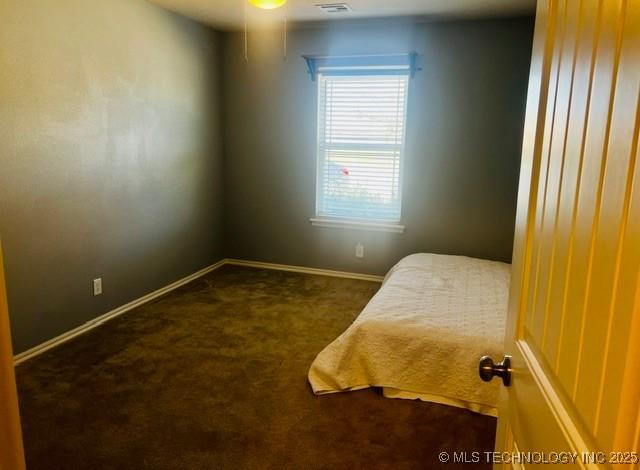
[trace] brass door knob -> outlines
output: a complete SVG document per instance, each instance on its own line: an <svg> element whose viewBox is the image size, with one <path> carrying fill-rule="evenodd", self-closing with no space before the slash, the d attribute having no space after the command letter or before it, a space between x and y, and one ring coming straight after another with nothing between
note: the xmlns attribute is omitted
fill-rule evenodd
<svg viewBox="0 0 640 470"><path fill-rule="evenodd" d="M490 382L493 377L497 376L501 378L505 386L509 386L511 382L511 356L505 355L502 361L496 364L490 356L484 356L480 359L479 366L479 374L481 379L486 382Z"/></svg>

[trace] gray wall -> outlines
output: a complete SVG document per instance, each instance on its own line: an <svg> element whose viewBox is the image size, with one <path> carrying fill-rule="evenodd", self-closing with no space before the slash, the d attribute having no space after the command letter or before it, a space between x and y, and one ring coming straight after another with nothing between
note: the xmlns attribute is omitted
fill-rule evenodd
<svg viewBox="0 0 640 470"><path fill-rule="evenodd" d="M14 346L17 353L219 260L222 256L222 165L219 105L219 34L140 0L21 0L0 3L0 232L4 249ZM105 295L92 297L92 278L103 277Z"/></svg>
<svg viewBox="0 0 640 470"><path fill-rule="evenodd" d="M410 24L405 21L387 20L297 28L289 33L289 60L283 61L280 32L267 31L250 33L250 63L243 63L241 34L220 34L140 0L23 0L0 3L0 222L15 350L20 352L228 256L246 259L381 274L407 253L426 251L508 260L511 253L523 116L533 23L531 19ZM309 79L301 55L396 52L418 50L423 71L411 82L403 212L404 234L311 227L315 201L316 84ZM93 297L91 280L102 276L105 294ZM365 259L354 258L356 242L365 243Z"/></svg>
<svg viewBox="0 0 640 470"><path fill-rule="evenodd" d="M250 33L250 62L244 63L241 34L227 34L224 39L225 213L225 250L228 257L378 274L382 274L403 256L416 252L446 253L509 261L511 257L526 90L531 50L533 18L412 24L401 21L375 21L300 29L290 32L288 60L283 61L281 32L266 31ZM309 222L315 206L316 85L306 73L301 54L350 54L418 51L423 69L410 84L402 223L406 225L406 233L397 234L314 227ZM365 259L359 260L353 254L358 240L365 244Z"/></svg>

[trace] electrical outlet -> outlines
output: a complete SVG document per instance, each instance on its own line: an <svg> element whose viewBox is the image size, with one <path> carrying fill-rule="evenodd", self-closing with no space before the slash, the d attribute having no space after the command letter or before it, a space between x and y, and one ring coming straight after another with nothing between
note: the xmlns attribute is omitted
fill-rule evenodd
<svg viewBox="0 0 640 470"><path fill-rule="evenodd" d="M102 280L103 279L99 278L93 280L93 292L94 296L97 296L102 294Z"/></svg>
<svg viewBox="0 0 640 470"><path fill-rule="evenodd" d="M355 256L358 258L364 258L364 245L360 242L358 242L355 249Z"/></svg>

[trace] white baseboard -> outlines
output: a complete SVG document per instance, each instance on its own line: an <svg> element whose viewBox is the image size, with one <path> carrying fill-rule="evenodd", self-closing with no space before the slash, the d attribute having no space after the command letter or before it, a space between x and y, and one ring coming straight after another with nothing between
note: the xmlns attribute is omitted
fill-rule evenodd
<svg viewBox="0 0 640 470"><path fill-rule="evenodd" d="M232 259L227 259L225 264L275 270L310 274L333 277L379 282L383 282L383 276L371 275L346 272L321 269L270 263Z"/></svg>
<svg viewBox="0 0 640 470"><path fill-rule="evenodd" d="M47 341L28 350L14 356L14 365L18 365L38 355L43 353L93 329L114 318L170 292L227 264L241 266L311 274L376 282L382 282L383 276L369 275L304 267L231 259L224 259L216 263L186 277L108 312L84 324Z"/></svg>
<svg viewBox="0 0 640 470"><path fill-rule="evenodd" d="M14 365L18 365L34 357L60 345L99 326L104 323L114 318L170 292L204 275L217 269L226 263L224 259L216 263L186 277L137 299L108 312L73 329L36 346L28 350L14 356Z"/></svg>

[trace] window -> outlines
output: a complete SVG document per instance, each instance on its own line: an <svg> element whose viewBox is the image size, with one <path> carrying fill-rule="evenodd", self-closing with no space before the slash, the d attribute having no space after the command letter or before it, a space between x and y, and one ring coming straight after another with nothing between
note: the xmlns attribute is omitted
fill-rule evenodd
<svg viewBox="0 0 640 470"><path fill-rule="evenodd" d="M318 160L316 214L317 219L331 219L388 224L398 224L401 214L402 164L404 151L409 71L358 67L350 71L343 69L338 73L318 73Z"/></svg>

